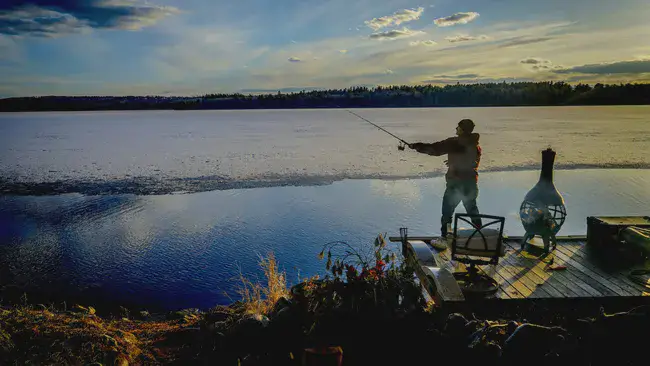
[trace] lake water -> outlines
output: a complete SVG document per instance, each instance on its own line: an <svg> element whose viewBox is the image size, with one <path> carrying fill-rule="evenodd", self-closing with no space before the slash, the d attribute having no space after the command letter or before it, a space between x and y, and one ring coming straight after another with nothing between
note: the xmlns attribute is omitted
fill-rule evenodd
<svg viewBox="0 0 650 366"><path fill-rule="evenodd" d="M53 298L79 298L91 304L103 300L151 309L202 308L230 302L236 295L239 273L249 276L259 275L258 257L273 251L291 282L323 271L324 264L316 258L323 244L342 239L354 245L369 244L379 232L397 235L399 227L407 226L411 235L432 235L438 231L444 179L437 176L443 168L442 159L398 151L389 136L341 111L306 111L57 113L0 114L0 184L5 193L0 199L0 262L9 268L0 272L0 284L9 283L41 292ZM506 232L511 235L524 234L517 213L522 197L537 181L539 163L541 150L551 143L558 152L555 184L565 197L569 217L560 234L585 234L587 215L649 215L650 175L646 160L650 153L650 107L596 107L592 108L493 108L426 110L356 110L411 140L427 140L445 137L460 117L474 117L482 137L485 156L480 182L479 207L483 213L506 216ZM242 186L259 186L264 188L222 190ZM425 179L390 179L386 178L432 176ZM179 190L194 193L168 194ZM372 177L383 179L338 179ZM69 192L58 196L46 193Z"/></svg>

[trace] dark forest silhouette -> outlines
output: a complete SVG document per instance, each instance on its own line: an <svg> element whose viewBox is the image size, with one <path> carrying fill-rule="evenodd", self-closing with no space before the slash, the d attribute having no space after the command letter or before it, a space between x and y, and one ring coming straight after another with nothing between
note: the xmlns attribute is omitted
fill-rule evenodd
<svg viewBox="0 0 650 366"><path fill-rule="evenodd" d="M369 88L364 86L339 89L304 91L288 93L249 95L239 93L231 94L212 94L190 97L139 96L106 97L92 96L54 96L7 98L0 100L0 111L63 111L86 110L127 110L172 109L188 110L201 109L251 109L300 108L371 107L375 108L388 107L446 107L469 106L548 106L571 105L629 105L650 104L650 84L620 84L614 85L596 84L592 86L587 84L572 85L564 82L522 82L504 83L460 84L442 86L426 85L411 86L407 85Z"/></svg>

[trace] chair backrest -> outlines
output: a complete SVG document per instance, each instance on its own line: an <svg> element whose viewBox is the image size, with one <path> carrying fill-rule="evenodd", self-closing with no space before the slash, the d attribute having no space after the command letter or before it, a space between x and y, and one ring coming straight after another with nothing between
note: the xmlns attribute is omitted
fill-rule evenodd
<svg viewBox="0 0 650 366"><path fill-rule="evenodd" d="M451 249L452 253L452 260L458 260L464 262L481 264L485 263L494 264L498 264L498 258L505 255L505 248L503 244L503 230L505 221L504 217L485 215L480 215L460 214L455 215L453 236ZM476 257L491 258L488 262L479 259L463 258L458 257L458 255ZM458 223L459 220L470 225L469 229L458 229ZM484 222L481 227L477 227L471 220L479 218Z"/></svg>

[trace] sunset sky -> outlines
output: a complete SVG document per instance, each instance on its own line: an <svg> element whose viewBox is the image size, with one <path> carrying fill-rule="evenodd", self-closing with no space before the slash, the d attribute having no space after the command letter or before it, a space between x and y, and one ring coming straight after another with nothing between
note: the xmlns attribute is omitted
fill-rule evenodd
<svg viewBox="0 0 650 366"><path fill-rule="evenodd" d="M650 3L646 0L435 0L431 1L329 0L156 0L144 1L116 0L40 0L28 1L0 0L0 97L39 95L192 95L211 92L241 92L248 93L346 87L354 85L377 85L532 80L562 80L572 82L607 82L650 81Z"/></svg>

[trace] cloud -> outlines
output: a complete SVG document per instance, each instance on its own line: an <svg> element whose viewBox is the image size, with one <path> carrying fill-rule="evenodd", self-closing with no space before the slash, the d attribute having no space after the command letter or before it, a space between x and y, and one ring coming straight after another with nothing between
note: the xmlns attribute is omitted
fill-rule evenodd
<svg viewBox="0 0 650 366"><path fill-rule="evenodd" d="M589 64L556 70L553 72L564 74L572 73L587 74L637 74L650 73L650 60L640 59L642 60L621 61L609 63Z"/></svg>
<svg viewBox="0 0 650 366"><path fill-rule="evenodd" d="M169 6L162 6L126 0L32 0L27 3L16 1L9 1L0 3L0 34L16 36L24 35L42 37L52 37L57 35L78 32L92 28L107 29L137 30L154 24L165 17L181 12L176 8Z"/></svg>
<svg viewBox="0 0 650 366"><path fill-rule="evenodd" d="M396 12L392 15L378 18L373 18L372 20L363 22L375 31L376 31L382 28L390 26L397 25L419 19L425 8L420 7L416 9L404 9Z"/></svg>
<svg viewBox="0 0 650 366"><path fill-rule="evenodd" d="M343 50L339 50L339 53L344 54L345 54L349 51L345 49L341 49Z"/></svg>
<svg viewBox="0 0 650 366"><path fill-rule="evenodd" d="M458 75L438 75L434 76L434 78L451 79L474 79L482 77L481 75L477 74L460 74Z"/></svg>
<svg viewBox="0 0 650 366"><path fill-rule="evenodd" d="M434 77L430 79L420 81L420 83L429 84L454 84L459 83L463 84L490 83L515 82L528 81L532 81L532 79L524 78L514 78L510 77L498 78L492 78L475 75L478 77L468 78L461 78L462 74L457 76L444 77L438 78ZM472 73L467 75L473 75Z"/></svg>
<svg viewBox="0 0 650 366"><path fill-rule="evenodd" d="M436 42L432 40L427 40L423 41L412 41L408 43L412 46L421 46L419 45L426 46L432 46L437 45L437 42Z"/></svg>
<svg viewBox="0 0 650 366"><path fill-rule="evenodd" d="M528 57L519 61L519 63L533 71L544 71L560 69L563 67L555 65L549 60L539 58L535 57Z"/></svg>
<svg viewBox="0 0 650 366"><path fill-rule="evenodd" d="M422 34L425 32L419 31L414 31L405 27L401 30L397 29L384 32L374 33L369 36L370 39L375 39L382 40L391 39L404 38Z"/></svg>
<svg viewBox="0 0 650 366"><path fill-rule="evenodd" d="M456 35L458 36L448 37L444 38L451 43L464 42L470 41L485 40L489 39L490 38L486 35L475 36L465 35Z"/></svg>
<svg viewBox="0 0 650 366"><path fill-rule="evenodd" d="M383 72L386 74L391 75L389 74L394 74L394 71L390 69L387 69Z"/></svg>
<svg viewBox="0 0 650 366"><path fill-rule="evenodd" d="M298 62L302 62L302 59L301 59L297 57L291 57L287 59L289 60L287 61L296 63Z"/></svg>
<svg viewBox="0 0 650 366"><path fill-rule="evenodd" d="M515 37L505 41L506 42L498 46L501 48L532 44L545 42L554 39L553 37L539 37L535 38L525 37Z"/></svg>
<svg viewBox="0 0 650 366"><path fill-rule="evenodd" d="M476 12L460 12L449 16L435 19L434 22L437 26L441 27L445 27L460 24L466 24L478 18L480 14Z"/></svg>
<svg viewBox="0 0 650 366"><path fill-rule="evenodd" d="M549 64L552 62L551 61L533 57L531 57L524 59L520 60L520 63L523 64L534 65L545 64Z"/></svg>

